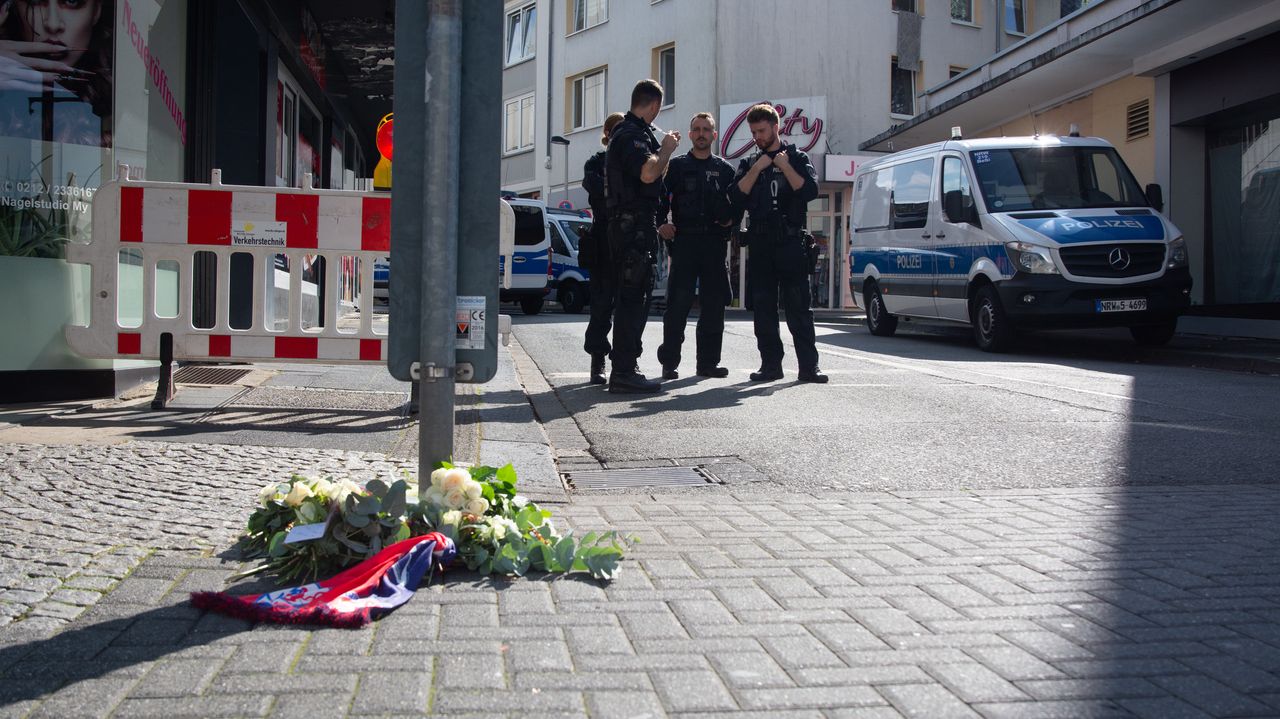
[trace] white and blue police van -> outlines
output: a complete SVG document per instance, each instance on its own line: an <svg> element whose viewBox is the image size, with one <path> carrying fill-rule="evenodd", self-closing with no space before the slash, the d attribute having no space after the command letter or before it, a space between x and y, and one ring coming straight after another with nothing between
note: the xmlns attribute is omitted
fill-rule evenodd
<svg viewBox="0 0 1280 719"><path fill-rule="evenodd" d="M1162 215L1162 194L1158 184L1142 189L1113 146L1100 138L1046 136L968 140L956 139L888 155L860 167L854 179L851 214L850 291L866 313L869 332L880 337L894 335L900 319L968 323L981 350L997 352L1010 348L1018 330L1126 326L1139 344L1160 345L1173 337L1178 317L1189 307L1191 283L1185 241L1177 228Z"/></svg>
<svg viewBox="0 0 1280 719"><path fill-rule="evenodd" d="M552 273L551 250L552 229L546 204L539 200L512 198L507 200L513 211L515 219L514 238L515 251L513 256L510 288L503 287L500 279L500 302L518 302L523 312L531 315L539 313L549 292ZM504 269L505 257L500 256L498 274L501 279Z"/></svg>
<svg viewBox="0 0 1280 719"><path fill-rule="evenodd" d="M375 258L374 263L374 275L373 273L374 285L373 298L375 304L389 304L389 289L390 271L389 256Z"/></svg>

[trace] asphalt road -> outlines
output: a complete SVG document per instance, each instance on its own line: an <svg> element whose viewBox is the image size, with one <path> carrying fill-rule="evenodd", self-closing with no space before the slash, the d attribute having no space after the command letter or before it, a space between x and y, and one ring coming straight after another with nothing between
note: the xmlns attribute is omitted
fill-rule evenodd
<svg viewBox="0 0 1280 719"><path fill-rule="evenodd" d="M725 380L693 377L693 325L687 331L680 379L665 383L666 392L655 396L612 395L588 383L588 356L580 350L586 315L515 316L515 337L537 364L590 443L592 455L605 462L736 455L768 476L777 489L940 490L1085 486L1280 483L1280 378L1149 364L1123 334L1082 337L1049 333L1034 336L1014 354L992 355L977 351L963 330L907 330L892 338L874 338L860 325L818 324L821 365L832 381L824 386L795 383L794 355L788 343L785 381L756 385L746 376L760 364L748 313L729 313L722 363L732 371ZM641 369L652 377L661 371L654 354L661 341L661 321L655 314L646 328Z"/></svg>

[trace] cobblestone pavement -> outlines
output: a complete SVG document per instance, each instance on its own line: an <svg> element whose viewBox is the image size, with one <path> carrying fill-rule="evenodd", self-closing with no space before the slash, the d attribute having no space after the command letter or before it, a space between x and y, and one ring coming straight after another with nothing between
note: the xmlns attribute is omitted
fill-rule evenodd
<svg viewBox="0 0 1280 719"><path fill-rule="evenodd" d="M48 494L65 491L70 475L23 495L24 526L34 533L52 510L96 502L128 476L127 462L166 463L191 483L170 490L160 517L194 513L205 527L178 537L133 505L111 510L138 523L136 535L167 549L143 560L113 591L52 638L6 638L0 650L0 716L384 716L388 715L653 717L664 716L857 717L1280 717L1280 488L1256 486L903 493L737 494L720 487L641 496L580 496L557 511L575 528L632 531L642 538L610 585L572 578L493 581L454 571L385 620L360 631L257 626L195 611L185 602L188 591L220 587L231 568L207 553L229 537L262 477L216 470L216 465L276 468L270 449L229 448L225 455L167 445L119 447L77 459L97 490L63 503ZM7 482L33 483L57 449L17 448L6 455ZM57 541L30 548L58 552L100 536L88 511L56 527ZM218 501L190 499L197 482ZM98 557L115 557L101 540Z"/></svg>
<svg viewBox="0 0 1280 719"><path fill-rule="evenodd" d="M0 584L0 630L11 636L38 636L59 629L96 602L153 552L183 550L207 553L229 547L251 509L257 487L296 470L307 474L343 470L359 473L388 473L403 467L416 472L416 462L389 461L381 455L319 450L286 450L264 447L143 442L104 446L60 446L0 444Z"/></svg>

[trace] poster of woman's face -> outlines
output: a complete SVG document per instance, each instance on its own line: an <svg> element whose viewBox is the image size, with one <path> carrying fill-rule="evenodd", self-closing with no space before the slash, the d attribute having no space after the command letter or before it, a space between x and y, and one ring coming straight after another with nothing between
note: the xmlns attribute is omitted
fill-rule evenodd
<svg viewBox="0 0 1280 719"><path fill-rule="evenodd" d="M0 135L30 139L107 147L111 145L112 97L112 32L115 15L114 0L0 0Z"/></svg>

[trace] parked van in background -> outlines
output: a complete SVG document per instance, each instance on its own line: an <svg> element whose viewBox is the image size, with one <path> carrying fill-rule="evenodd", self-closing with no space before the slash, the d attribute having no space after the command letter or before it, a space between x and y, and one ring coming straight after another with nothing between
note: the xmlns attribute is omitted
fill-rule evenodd
<svg viewBox="0 0 1280 719"><path fill-rule="evenodd" d="M1099 138L1041 136L974 140L955 139L890 155L860 167L855 177L852 205L851 291L867 314L867 326L874 335L892 336L901 317L971 324L977 345L986 352L1009 349L1018 329L1125 326L1140 344L1161 345L1173 337L1179 315L1189 306L1191 281L1183 235L1162 214L1162 194L1157 184L1143 191L1112 145Z"/></svg>
<svg viewBox="0 0 1280 719"><path fill-rule="evenodd" d="M515 215L515 253L513 257L510 289L500 287L500 302L517 301L524 313L532 315L540 312L549 289L552 268L550 252L551 244L551 231L546 205L542 201L517 198L507 200ZM499 277L501 277L505 258L499 257Z"/></svg>

